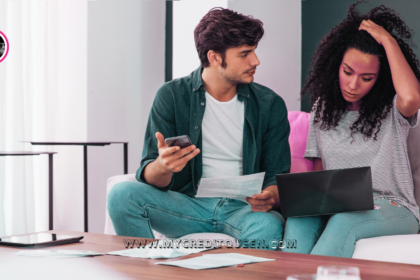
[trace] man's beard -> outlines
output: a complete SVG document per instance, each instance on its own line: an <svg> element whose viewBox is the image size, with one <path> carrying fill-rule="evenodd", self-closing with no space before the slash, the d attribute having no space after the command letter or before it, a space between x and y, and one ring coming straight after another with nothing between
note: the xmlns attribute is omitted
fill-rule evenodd
<svg viewBox="0 0 420 280"><path fill-rule="evenodd" d="M235 85L240 84L248 84L252 82L253 81L245 81L242 79L242 75L249 72L255 71L256 68L248 70L244 73L240 74L234 74L230 73L227 71L219 71L221 77L231 84ZM225 70L227 68L226 66Z"/></svg>

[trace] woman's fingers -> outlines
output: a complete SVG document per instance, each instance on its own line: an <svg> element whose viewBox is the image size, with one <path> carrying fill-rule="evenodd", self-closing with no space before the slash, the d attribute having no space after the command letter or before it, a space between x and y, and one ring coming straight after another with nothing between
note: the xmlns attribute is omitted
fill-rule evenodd
<svg viewBox="0 0 420 280"><path fill-rule="evenodd" d="M364 30L370 34L380 45L383 45L384 40L389 37L392 37L383 27L378 25L372 21L370 20L363 20L359 27L359 30Z"/></svg>

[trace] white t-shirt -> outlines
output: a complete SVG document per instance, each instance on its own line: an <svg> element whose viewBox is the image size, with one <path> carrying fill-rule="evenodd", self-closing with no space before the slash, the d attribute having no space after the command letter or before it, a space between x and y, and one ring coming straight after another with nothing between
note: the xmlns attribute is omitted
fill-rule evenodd
<svg viewBox="0 0 420 280"><path fill-rule="evenodd" d="M202 123L202 147L203 169L202 178L210 178L232 176L239 176L243 175L242 161L243 157L243 138L244 116L244 103L238 100L237 95L229 101L225 102L220 102L206 92L206 106Z"/></svg>

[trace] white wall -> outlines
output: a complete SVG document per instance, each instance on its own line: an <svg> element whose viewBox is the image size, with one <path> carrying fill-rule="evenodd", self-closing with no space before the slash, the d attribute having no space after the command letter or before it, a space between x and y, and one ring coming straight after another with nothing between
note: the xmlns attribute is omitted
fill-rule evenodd
<svg viewBox="0 0 420 280"><path fill-rule="evenodd" d="M165 1L114 0L88 1L88 141L129 141L128 154L129 173L135 173L140 163L143 144L144 133L149 112L156 92L164 82L165 18ZM120 143L109 146L99 147L89 147L88 159L89 211L89 232L103 233L105 216L106 188L106 179L112 176L123 174L123 147Z"/></svg>
<svg viewBox="0 0 420 280"><path fill-rule="evenodd" d="M13 151L58 151L54 158L54 227L58 229L82 230L83 193L82 152L78 148L59 146L34 146L19 141L85 141L87 137L87 77L86 73L87 57L87 1L61 0L59 1L1 1L0 10L0 29L7 34L11 48L8 56L0 65L0 104L1 108L0 135L0 150ZM0 217L0 235L6 235L48 230L48 156L42 155L31 157L0 157L0 216L6 216L4 220Z"/></svg>
<svg viewBox="0 0 420 280"><path fill-rule="evenodd" d="M59 25L55 28L59 35L58 45L59 49L58 56L58 94L53 102L55 103L55 125L53 129L55 141L87 141L87 72L86 68L87 62L87 1L71 1L67 0L58 2L58 11ZM83 151L81 146L52 146L39 148L43 150L47 149L59 152L54 157L54 229L83 231Z"/></svg>
<svg viewBox="0 0 420 280"><path fill-rule="evenodd" d="M263 23L265 33L257 48L256 53L261 63L258 67L256 72L254 81L270 88L278 94L285 100L288 110L295 111L300 111L301 66L301 0L238 0L228 2L228 8L236 11L245 15L251 15L255 18L260 19Z"/></svg>
<svg viewBox="0 0 420 280"><path fill-rule="evenodd" d="M213 7L220 7L227 8L228 2L227 0L182 0L182 1L173 1L173 79L187 76L199 66L200 62L197 51L195 47L194 36L194 30L203 16Z"/></svg>

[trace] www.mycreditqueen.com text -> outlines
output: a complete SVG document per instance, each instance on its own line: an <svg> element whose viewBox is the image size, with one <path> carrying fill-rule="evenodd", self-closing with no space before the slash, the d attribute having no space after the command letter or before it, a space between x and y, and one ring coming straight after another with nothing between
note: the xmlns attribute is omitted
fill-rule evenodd
<svg viewBox="0 0 420 280"><path fill-rule="evenodd" d="M242 240L238 239L234 240L226 239L227 240L221 239L184 239L163 239L159 241L151 242L150 243L150 239L123 239L124 244L125 248L139 248L172 249L177 249L181 247L186 248L196 248L200 249L207 248L212 248L224 246L227 248L242 248L265 249L271 248L273 249L280 248L278 249L289 248L297 248L297 240L293 239L279 240L271 240L269 241L256 239L250 240Z"/></svg>

